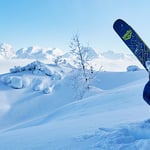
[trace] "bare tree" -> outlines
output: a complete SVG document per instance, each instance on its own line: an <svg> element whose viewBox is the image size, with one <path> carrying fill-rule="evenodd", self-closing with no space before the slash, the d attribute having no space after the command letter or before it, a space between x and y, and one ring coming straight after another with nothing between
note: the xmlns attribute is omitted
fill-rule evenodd
<svg viewBox="0 0 150 150"><path fill-rule="evenodd" d="M74 35L72 40L70 44L70 47L73 55L75 55L77 59L75 60L77 60L79 65L79 69L81 69L84 80L87 86L87 88L89 88L88 81L88 74L86 73L86 69L87 61L83 53L83 47L80 42L78 34Z"/></svg>
<svg viewBox="0 0 150 150"><path fill-rule="evenodd" d="M71 52L73 56L73 62L78 65L77 70L75 70L74 79L72 80L73 82L73 86L76 90L76 96L75 94L76 99L82 99L85 95L85 94L89 89L90 91L91 84L94 78L96 77L97 71L95 71L93 66L90 62L91 58L90 51L90 47L84 47L81 43L79 39L79 35L77 34L75 34L72 39L72 40L70 44ZM102 67L101 65L100 69L100 71Z"/></svg>

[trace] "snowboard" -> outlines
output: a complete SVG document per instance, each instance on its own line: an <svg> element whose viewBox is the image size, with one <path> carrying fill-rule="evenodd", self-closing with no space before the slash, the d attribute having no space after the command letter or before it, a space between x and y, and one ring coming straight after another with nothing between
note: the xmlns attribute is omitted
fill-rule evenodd
<svg viewBox="0 0 150 150"><path fill-rule="evenodd" d="M124 21L120 19L119 19L114 22L113 27L116 32L123 41L128 47L141 63L148 72L150 71L147 65L150 64L146 62L150 62L150 49L148 47L143 41L140 37L130 25L129 25Z"/></svg>

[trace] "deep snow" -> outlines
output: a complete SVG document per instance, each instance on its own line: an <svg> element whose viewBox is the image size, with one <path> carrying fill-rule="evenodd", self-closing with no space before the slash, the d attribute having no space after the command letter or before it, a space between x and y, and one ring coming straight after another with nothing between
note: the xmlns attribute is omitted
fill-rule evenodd
<svg viewBox="0 0 150 150"><path fill-rule="evenodd" d="M91 83L91 86L88 92L86 92L82 100L77 99L76 95L78 91L74 85L77 80L76 72L72 71L71 66L67 64L53 65L48 65L36 61L22 67L16 67L10 71L13 73L1 74L0 79L0 93L1 97L0 104L0 149L5 150L86 150L115 150L127 150L125 149L135 150L139 149L148 150L150 142L150 123L149 119L150 109L148 105L142 100L142 92L144 85L148 79L146 70L123 72L107 72L103 71L97 72Z"/></svg>

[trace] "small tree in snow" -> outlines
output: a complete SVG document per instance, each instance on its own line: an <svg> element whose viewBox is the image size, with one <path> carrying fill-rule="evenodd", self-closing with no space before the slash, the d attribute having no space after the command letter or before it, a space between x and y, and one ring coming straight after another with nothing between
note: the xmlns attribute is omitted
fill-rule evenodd
<svg viewBox="0 0 150 150"><path fill-rule="evenodd" d="M84 49L81 43L80 42L79 37L76 33L75 37L74 35L73 38L70 44L71 52L72 54L75 58L74 62L78 65L78 68L80 72L78 74L78 79L81 85L80 86L80 90L82 85L84 91L86 90L84 89L89 89L89 81L91 77L91 74L93 74L93 67L91 66L89 66L87 58L88 57L87 53L84 52ZM84 93L81 89L80 92L81 93L83 94L80 94L80 98L83 98Z"/></svg>
<svg viewBox="0 0 150 150"><path fill-rule="evenodd" d="M83 76L86 83L87 83L88 78L87 80L86 68L85 65L86 67L86 62L82 52L82 46L79 40L79 36L76 34L73 38L71 44L70 42L70 46L73 56L74 54L76 58L75 62L76 61L77 64L78 62L79 67L83 73Z"/></svg>

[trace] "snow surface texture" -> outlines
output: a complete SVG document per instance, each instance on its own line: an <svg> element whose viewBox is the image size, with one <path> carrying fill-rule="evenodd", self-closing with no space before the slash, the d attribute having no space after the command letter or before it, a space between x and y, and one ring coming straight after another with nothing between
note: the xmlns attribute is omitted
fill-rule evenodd
<svg viewBox="0 0 150 150"><path fill-rule="evenodd" d="M87 98L80 100L75 100L74 98L75 90L71 84L74 74L70 74L71 68L70 70L64 65L47 65L37 61L23 67L11 69L12 73L1 75L0 94L1 94L0 109L0 133L0 149L7 150L15 150L20 149L24 150L28 149L35 150L44 150L54 149L52 150L81 149L93 150L102 149L132 149L130 150L139 149L148 150L150 142L150 137L149 133L150 127L149 115L150 111L148 106L142 99L142 91L144 84L147 80L147 73L144 71L114 72L98 72L93 80L92 85L96 87L89 90Z"/></svg>
<svg viewBox="0 0 150 150"><path fill-rule="evenodd" d="M83 89L83 83L79 80L80 75L79 70L74 68L75 67L65 61L61 61L58 63L48 64L38 61L33 61L28 64L24 61L25 65L21 66L11 67L10 72L11 73L1 74L0 77L0 150L149 150L150 140L150 107L142 100L142 92L144 85L148 79L147 71L139 69L136 65L129 66L125 72L107 72L103 70L96 72L90 83L90 88L85 91ZM109 66L111 61L107 61L108 68L115 69L119 65ZM84 91L83 99L78 99L78 96L83 93ZM22 60L18 60L18 64L23 64ZM131 62L129 58L127 59ZM108 59L104 60L112 60Z"/></svg>

